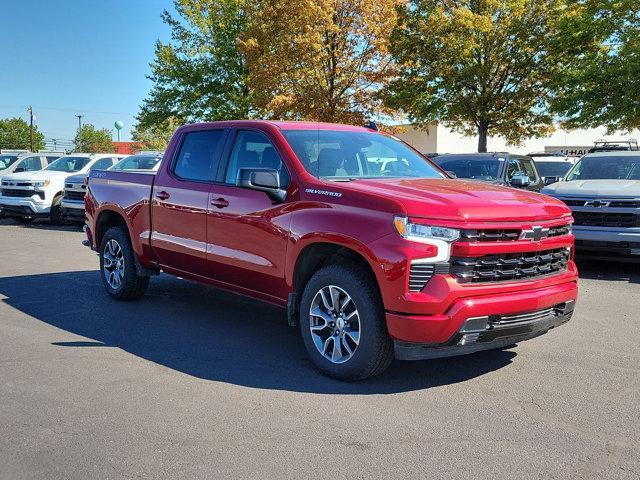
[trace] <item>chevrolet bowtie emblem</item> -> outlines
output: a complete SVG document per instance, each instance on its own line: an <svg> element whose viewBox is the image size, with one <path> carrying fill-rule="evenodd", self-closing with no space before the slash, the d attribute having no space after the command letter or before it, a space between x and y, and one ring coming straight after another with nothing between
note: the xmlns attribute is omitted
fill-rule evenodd
<svg viewBox="0 0 640 480"><path fill-rule="evenodd" d="M529 230L523 230L520 236L520 240L524 240L539 241L543 239L548 237L549 233L549 228L544 228L540 226L534 226Z"/></svg>
<svg viewBox="0 0 640 480"><path fill-rule="evenodd" d="M586 207L590 206L593 207L597 208L602 207L607 207L609 206L611 202L598 200L595 200L591 201L586 201L584 205Z"/></svg>

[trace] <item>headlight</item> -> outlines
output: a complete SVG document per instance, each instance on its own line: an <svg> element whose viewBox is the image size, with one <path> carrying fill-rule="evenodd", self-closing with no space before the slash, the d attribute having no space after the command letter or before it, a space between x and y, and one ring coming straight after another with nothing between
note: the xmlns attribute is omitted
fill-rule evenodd
<svg viewBox="0 0 640 480"><path fill-rule="evenodd" d="M433 240L443 241L449 243L453 242L459 238L460 234L460 230L445 227L424 225L425 224L412 223L407 217L401 216L394 216L394 225L397 232L403 237L409 240L419 242L433 244Z"/></svg>
<svg viewBox="0 0 640 480"><path fill-rule="evenodd" d="M33 183L34 187L37 188L42 188L47 186L51 183L50 182L49 180L46 180L42 181L38 181Z"/></svg>

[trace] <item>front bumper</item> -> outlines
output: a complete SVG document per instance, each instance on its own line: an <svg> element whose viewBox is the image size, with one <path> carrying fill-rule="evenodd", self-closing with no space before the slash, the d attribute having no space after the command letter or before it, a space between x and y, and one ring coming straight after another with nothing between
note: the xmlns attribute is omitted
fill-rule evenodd
<svg viewBox="0 0 640 480"><path fill-rule="evenodd" d="M85 221L85 214L84 201L72 201L63 199L61 203L62 213L65 218L71 221Z"/></svg>
<svg viewBox="0 0 640 480"><path fill-rule="evenodd" d="M537 337L570 320L575 306L575 300L569 300L544 309L512 315L489 315L468 318L449 341L444 344L428 344L412 343L395 340L395 357L400 360L417 360L437 358L469 354L481 351L503 348L517 343Z"/></svg>
<svg viewBox="0 0 640 480"><path fill-rule="evenodd" d="M397 341L435 345L448 345L469 318L502 315L514 315L551 308L560 304L576 300L578 294L577 275L574 271L546 280L550 283L543 287L510 291L505 290L473 295L461 296L454 299L442 313L428 314L405 314L387 311L386 317L389 334ZM439 278L443 285L449 282L450 278Z"/></svg>
<svg viewBox="0 0 640 480"><path fill-rule="evenodd" d="M592 255L610 256L611 255L627 255L640 256L640 228L618 228L598 227L574 226L574 235L576 239L576 249L578 253L586 253Z"/></svg>
<svg viewBox="0 0 640 480"><path fill-rule="evenodd" d="M48 216L51 208L50 202L40 200L39 197L17 197L0 196L0 209L8 216L30 216L34 217L41 216Z"/></svg>

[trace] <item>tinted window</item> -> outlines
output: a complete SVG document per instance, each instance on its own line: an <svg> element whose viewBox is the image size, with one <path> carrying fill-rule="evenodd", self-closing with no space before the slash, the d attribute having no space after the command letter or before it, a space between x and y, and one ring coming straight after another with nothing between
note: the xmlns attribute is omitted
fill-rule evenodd
<svg viewBox="0 0 640 480"><path fill-rule="evenodd" d="M108 157L110 158L103 158L96 161L91 167L92 170L103 170L108 168L114 164L114 158Z"/></svg>
<svg viewBox="0 0 640 480"><path fill-rule="evenodd" d="M22 167L26 171L36 171L42 169L41 161L39 156L26 157L20 164L19 167Z"/></svg>
<svg viewBox="0 0 640 480"><path fill-rule="evenodd" d="M51 163L61 157L57 156L46 156L47 163Z"/></svg>
<svg viewBox="0 0 640 480"><path fill-rule="evenodd" d="M0 155L0 169L4 169L9 167L11 165L17 160L18 156L16 155Z"/></svg>
<svg viewBox="0 0 640 480"><path fill-rule="evenodd" d="M128 157L117 163L113 166L112 170L151 170L160 161L161 157L157 156L147 155L133 155Z"/></svg>
<svg viewBox="0 0 640 480"><path fill-rule="evenodd" d="M443 178L442 174L427 160L405 144L389 136L373 132L334 130L284 130L283 134L308 172L321 178L334 179L350 179L387 177L404 178Z"/></svg>
<svg viewBox="0 0 640 480"><path fill-rule="evenodd" d="M563 177L569 170L572 165L570 162L554 162L536 161L536 166L541 176L545 177L549 176L558 177Z"/></svg>
<svg viewBox="0 0 640 480"><path fill-rule="evenodd" d="M240 168L268 168L277 170L280 174L280 183L282 187L286 187L290 179L288 172L280 156L267 136L259 132L245 131L240 131L237 136L230 159L225 179L226 183L235 184L237 177Z"/></svg>
<svg viewBox="0 0 640 480"><path fill-rule="evenodd" d="M640 180L640 154L636 155L624 156L595 156L584 157L578 161L574 167L567 176L567 181L576 180L609 179L625 179Z"/></svg>
<svg viewBox="0 0 640 480"><path fill-rule="evenodd" d="M490 181L498 179L505 158L489 156L455 156L438 156L433 159L440 167L446 171L450 171L455 173L457 178L461 178Z"/></svg>
<svg viewBox="0 0 640 480"><path fill-rule="evenodd" d="M522 168L523 173L527 175L532 183L537 183L538 179L535 168L533 164L532 160L524 158L520 160L520 164Z"/></svg>
<svg viewBox="0 0 640 480"><path fill-rule="evenodd" d="M174 166L172 171L179 177L187 180L210 181L214 179L219 163L219 152L223 135L223 130L208 130L210 131L192 132L186 134Z"/></svg>
<svg viewBox="0 0 640 480"><path fill-rule="evenodd" d="M60 158L49 165L45 170L66 172L70 173L79 171L87 165L90 160L90 157L84 157L66 156Z"/></svg>

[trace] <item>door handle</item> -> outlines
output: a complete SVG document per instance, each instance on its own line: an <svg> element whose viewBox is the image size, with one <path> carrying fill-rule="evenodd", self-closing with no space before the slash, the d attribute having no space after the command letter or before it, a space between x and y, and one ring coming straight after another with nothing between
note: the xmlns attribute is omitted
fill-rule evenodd
<svg viewBox="0 0 640 480"><path fill-rule="evenodd" d="M161 191L156 194L156 197L161 200L167 200L170 196L170 194L169 193L165 191Z"/></svg>
<svg viewBox="0 0 640 480"><path fill-rule="evenodd" d="M211 201L211 205L216 207L219 208L223 208L228 206L229 204L230 203L223 198L221 197Z"/></svg>

